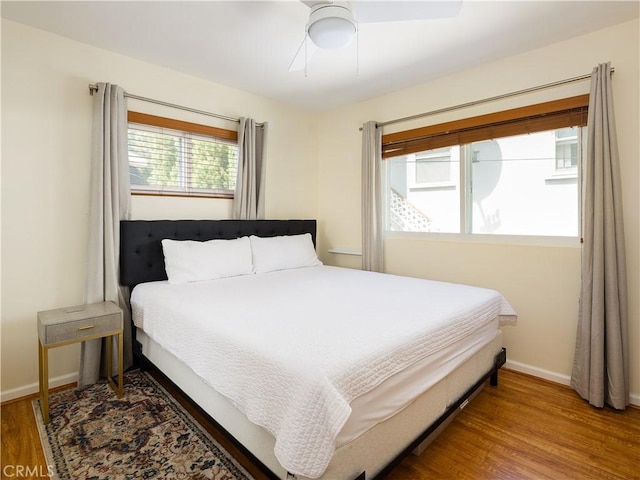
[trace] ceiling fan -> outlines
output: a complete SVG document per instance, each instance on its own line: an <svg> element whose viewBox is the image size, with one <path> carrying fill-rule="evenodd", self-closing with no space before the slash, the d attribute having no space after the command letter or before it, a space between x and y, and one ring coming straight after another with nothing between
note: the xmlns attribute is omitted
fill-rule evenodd
<svg viewBox="0 0 640 480"><path fill-rule="evenodd" d="M463 0L393 1L370 0L338 1L310 0L300 0L310 8L309 20L305 28L305 37L289 67L289 71L294 71L306 69L308 63L318 48L327 49L335 49L348 45L358 33L358 24L363 23L396 22L400 21L454 17L459 13Z"/></svg>

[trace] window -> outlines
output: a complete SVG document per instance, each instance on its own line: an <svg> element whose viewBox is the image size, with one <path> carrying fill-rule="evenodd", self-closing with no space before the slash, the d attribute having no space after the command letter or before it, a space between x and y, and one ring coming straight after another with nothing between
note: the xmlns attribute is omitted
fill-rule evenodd
<svg viewBox="0 0 640 480"><path fill-rule="evenodd" d="M543 236L578 236L579 222L579 189L577 173L588 101L587 95L534 106L383 136L383 152L387 197L387 230L394 231Z"/></svg>
<svg viewBox="0 0 640 480"><path fill-rule="evenodd" d="M238 159L237 132L223 129L169 119L135 112L128 112L128 147L131 189L133 193L140 194L205 196L227 198L232 198L234 194Z"/></svg>
<svg viewBox="0 0 640 480"><path fill-rule="evenodd" d="M412 183L413 188L434 188L452 186L452 164L451 166L452 147L444 147L446 148L437 149L426 152L415 153Z"/></svg>
<svg viewBox="0 0 640 480"><path fill-rule="evenodd" d="M578 127L569 127L556 130L556 169L559 171L576 170L578 163Z"/></svg>

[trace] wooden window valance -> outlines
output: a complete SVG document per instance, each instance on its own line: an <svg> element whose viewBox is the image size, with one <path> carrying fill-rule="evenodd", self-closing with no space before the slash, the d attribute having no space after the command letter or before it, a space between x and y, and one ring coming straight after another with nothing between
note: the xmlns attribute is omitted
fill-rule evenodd
<svg viewBox="0 0 640 480"><path fill-rule="evenodd" d="M479 141L575 126L585 126L587 122L589 94L577 96L464 119L383 135L382 140L382 159L456 145L461 145Z"/></svg>

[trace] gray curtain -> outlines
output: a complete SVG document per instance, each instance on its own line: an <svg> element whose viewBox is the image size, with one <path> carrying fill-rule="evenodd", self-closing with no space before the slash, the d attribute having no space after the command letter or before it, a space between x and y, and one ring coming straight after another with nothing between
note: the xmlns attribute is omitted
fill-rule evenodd
<svg viewBox="0 0 640 480"><path fill-rule="evenodd" d="M382 163L381 157L382 143L382 132L375 121L370 121L363 124L362 136L362 268L368 271L383 272L383 253L382 210L383 206L382 199L381 173Z"/></svg>
<svg viewBox="0 0 640 480"><path fill-rule="evenodd" d="M88 260L85 303L95 303L112 300L124 310L124 368L129 368L132 364L131 324L128 303L128 292L119 285L119 244L120 234L119 223L121 219L128 219L130 215L130 189L127 138L127 107L123 89L115 85L99 83L97 92L94 93L93 131L91 164ZM78 385L83 386L95 383L105 369L102 345L106 339L83 342L81 349L81 356ZM114 338L114 352L118 350Z"/></svg>
<svg viewBox="0 0 640 480"><path fill-rule="evenodd" d="M238 133L238 148L239 152L237 176L232 215L234 219L248 220L265 219L265 148L267 123L259 127L253 119L241 118Z"/></svg>
<svg viewBox="0 0 640 480"><path fill-rule="evenodd" d="M603 407L605 403L617 409L624 409L629 403L627 292L624 236L622 216L621 184L611 88L610 64L601 64L595 68L592 75L588 118L587 153L582 172L582 222L583 236L582 259L582 281L576 347L571 382L572 387L593 406Z"/></svg>

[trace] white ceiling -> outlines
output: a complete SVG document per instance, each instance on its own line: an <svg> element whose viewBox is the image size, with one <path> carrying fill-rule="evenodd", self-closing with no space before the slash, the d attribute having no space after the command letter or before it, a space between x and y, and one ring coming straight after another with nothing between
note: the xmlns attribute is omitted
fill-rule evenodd
<svg viewBox="0 0 640 480"><path fill-rule="evenodd" d="M361 101L516 54L639 17L640 5L639 1L514 1L488 2L464 0L458 17L398 22L359 24L359 41L337 50L318 50L306 71L289 72L288 67L303 39L310 9L299 0L284 1L138 1L134 2L84 1L57 2L1 1L2 17L122 54L313 111L322 112Z"/></svg>

